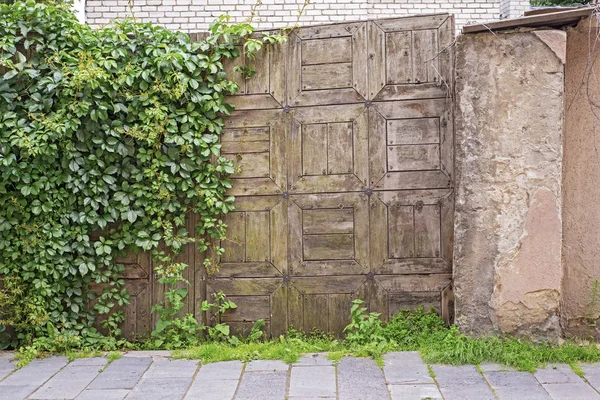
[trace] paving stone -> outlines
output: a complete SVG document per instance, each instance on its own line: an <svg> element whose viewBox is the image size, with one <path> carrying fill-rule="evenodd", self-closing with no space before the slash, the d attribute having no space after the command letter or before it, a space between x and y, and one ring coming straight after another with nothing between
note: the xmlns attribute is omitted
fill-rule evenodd
<svg viewBox="0 0 600 400"><path fill-rule="evenodd" d="M310 353L302 356L296 363L292 364L294 366L329 366L333 365L333 361L328 359L326 353Z"/></svg>
<svg viewBox="0 0 600 400"><path fill-rule="evenodd" d="M10 361L15 359L15 352L13 351L0 351L0 360L8 360Z"/></svg>
<svg viewBox="0 0 600 400"><path fill-rule="evenodd" d="M392 400L420 400L424 399L437 400L441 400L442 396L439 390L435 384L404 384L400 385L389 385Z"/></svg>
<svg viewBox="0 0 600 400"><path fill-rule="evenodd" d="M85 389L75 400L123 400L129 394L130 390L118 389L99 390L95 390Z"/></svg>
<svg viewBox="0 0 600 400"><path fill-rule="evenodd" d="M185 397L186 400L196 400L200 399L205 400L232 400L238 385L239 380L217 380L201 378L200 379L196 378L193 382Z"/></svg>
<svg viewBox="0 0 600 400"><path fill-rule="evenodd" d="M589 385L582 381L579 383L564 383L544 384L542 385L549 394L553 400L595 400L600 399L600 395Z"/></svg>
<svg viewBox="0 0 600 400"><path fill-rule="evenodd" d="M123 357L135 357L140 358L153 357L168 358L172 357L172 355L170 351L166 350L155 350L153 351L136 351L128 352L123 354Z"/></svg>
<svg viewBox="0 0 600 400"><path fill-rule="evenodd" d="M281 400L285 397L287 378L287 371L275 371L273 372L246 372L242 377L235 399L238 400Z"/></svg>
<svg viewBox="0 0 600 400"><path fill-rule="evenodd" d="M596 390L600 390L600 364L581 364L580 366L585 374L585 378Z"/></svg>
<svg viewBox="0 0 600 400"><path fill-rule="evenodd" d="M479 366L482 371L485 372L512 372L516 371L514 368L495 363L484 363Z"/></svg>
<svg viewBox="0 0 600 400"><path fill-rule="evenodd" d="M356 400L389 399L389 396L382 371L372 359L343 357L338 366L338 395L339 400Z"/></svg>
<svg viewBox="0 0 600 400"><path fill-rule="evenodd" d="M151 357L137 358L129 357L131 358L122 358L114 361L107 366L104 371L97 376L88 387L88 389L133 389L152 362Z"/></svg>
<svg viewBox="0 0 600 400"><path fill-rule="evenodd" d="M108 363L107 362L106 358L102 357L92 357L88 358L84 358L76 359L70 363L69 362L69 367L76 366L98 366L102 367L106 365Z"/></svg>
<svg viewBox="0 0 600 400"><path fill-rule="evenodd" d="M289 398L301 397L308 398L331 397L335 397L336 393L336 378L335 367L331 366L313 366L309 367L293 367L291 371L289 390Z"/></svg>
<svg viewBox="0 0 600 400"><path fill-rule="evenodd" d="M0 382L7 376L15 369L15 366L13 362L8 360L9 359L0 359Z"/></svg>
<svg viewBox="0 0 600 400"><path fill-rule="evenodd" d="M418 383L434 383L434 379L430 376L426 365L418 352L396 352L392 353L389 353L384 356L384 372L386 380L389 384Z"/></svg>
<svg viewBox="0 0 600 400"><path fill-rule="evenodd" d="M163 378L142 378L138 384L129 394L126 398L128 400L181 400L190 386L192 379L191 375L190 377L180 378L173 377Z"/></svg>
<svg viewBox="0 0 600 400"><path fill-rule="evenodd" d="M80 360L76 360L65 367L56 374L35 392L29 397L32 399L73 399L79 395L96 377L100 373L100 369L105 365L90 365L86 364Z"/></svg>
<svg viewBox="0 0 600 400"><path fill-rule="evenodd" d="M565 364L558 364L556 365L550 365L542 369L538 369L534 375L539 382L543 384L548 383L577 383L581 382L581 378L576 375L572 370L570 366Z"/></svg>
<svg viewBox="0 0 600 400"><path fill-rule="evenodd" d="M249 362L246 366L245 371L249 372L262 371L286 371L289 369L289 365L279 360L256 360Z"/></svg>
<svg viewBox="0 0 600 400"><path fill-rule="evenodd" d="M491 371L484 374L490 386L494 389L495 393L500 400L524 399L531 400L546 400L552 399L531 373L523 372L507 372Z"/></svg>
<svg viewBox="0 0 600 400"><path fill-rule="evenodd" d="M205 379L228 380L236 380L240 379L241 372L244 364L240 361L226 361L224 362L220 362L203 365L201 366L196 378L197 379Z"/></svg>
<svg viewBox="0 0 600 400"><path fill-rule="evenodd" d="M463 399L491 400L495 398L490 388L485 380L473 365L458 366L432 365L437 381L443 396L446 400Z"/></svg>
<svg viewBox="0 0 600 400"><path fill-rule="evenodd" d="M192 378L199 367L198 362L193 360L159 360L152 363L142 378L145 379L172 378Z"/></svg>
<svg viewBox="0 0 600 400"><path fill-rule="evenodd" d="M26 366L16 371L4 379L0 384L0 392L4 398L14 400L23 399L35 391L38 387L42 385L68 363L66 357L50 357L50 358L34 360Z"/></svg>

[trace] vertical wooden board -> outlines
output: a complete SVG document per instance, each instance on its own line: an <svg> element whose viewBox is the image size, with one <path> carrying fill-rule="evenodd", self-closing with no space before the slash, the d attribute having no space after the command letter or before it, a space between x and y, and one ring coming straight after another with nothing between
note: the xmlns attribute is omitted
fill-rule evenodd
<svg viewBox="0 0 600 400"><path fill-rule="evenodd" d="M270 232L271 262L281 274L288 274L288 269L287 251L288 245L288 225L287 216L288 208L287 201L282 201L270 210Z"/></svg>
<svg viewBox="0 0 600 400"><path fill-rule="evenodd" d="M413 311L422 306L425 311L429 311L432 307L439 313L440 312L441 298L440 292L396 292L389 294L389 318L401 311L407 309Z"/></svg>
<svg viewBox="0 0 600 400"><path fill-rule="evenodd" d="M440 154L441 170L445 172L453 180L454 168L454 137L453 114L451 110L446 110L440 118L440 137L441 135Z"/></svg>
<svg viewBox="0 0 600 400"><path fill-rule="evenodd" d="M302 255L302 211L298 205L293 201L288 201L288 208L288 266L290 275L294 274L295 270L300 264L303 258Z"/></svg>
<svg viewBox="0 0 600 400"><path fill-rule="evenodd" d="M364 23L355 31L352 37L352 55L353 87L363 98L368 99L368 75L367 71L368 49L368 41L367 37L368 23Z"/></svg>
<svg viewBox="0 0 600 400"><path fill-rule="evenodd" d="M387 170L386 137L386 121L382 115L378 113L375 109L371 108L369 111L369 174L370 186L373 188L381 179L385 174Z"/></svg>
<svg viewBox="0 0 600 400"><path fill-rule="evenodd" d="M355 196L354 208L355 222L354 229L355 233L354 237L355 259L363 268L364 272L369 272L369 232L370 228L369 213L369 196L362 194Z"/></svg>
<svg viewBox="0 0 600 400"><path fill-rule="evenodd" d="M385 86L386 62L387 62L385 52L385 33L379 28L375 22L369 21L367 25L368 33L368 57L367 66L368 85L369 89L368 94L368 99L370 100L374 99L381 89Z"/></svg>
<svg viewBox="0 0 600 400"><path fill-rule="evenodd" d="M350 294L329 294L329 332L340 338L344 336L343 330L350 322L350 311L352 303L351 296Z"/></svg>
<svg viewBox="0 0 600 400"><path fill-rule="evenodd" d="M452 265L453 257L454 231L454 193L452 193L442 200L441 205L441 256L448 265Z"/></svg>
<svg viewBox="0 0 600 400"><path fill-rule="evenodd" d="M376 195L372 195L369 200L370 204L370 210L369 214L370 222L370 226L374 228L369 230L370 242L370 271L375 272L385 263L388 257L388 238L388 213L386 205Z"/></svg>
<svg viewBox="0 0 600 400"><path fill-rule="evenodd" d="M271 95L280 105L284 105L286 102L286 60L286 56L289 45L287 41L286 42L278 45L269 47L270 55L270 74L269 74Z"/></svg>
<svg viewBox="0 0 600 400"><path fill-rule="evenodd" d="M286 333L288 327L287 310L288 294L289 290L287 285L283 284L272 294L270 299L271 303L271 314L270 319L271 321L270 332L265 332L268 336L276 338L281 335Z"/></svg>
<svg viewBox="0 0 600 400"><path fill-rule="evenodd" d="M358 290L355 297L364 301L364 306L367 307L369 312L375 312L380 313L381 319L385 321L388 316L388 295L386 290L378 284L375 279L367 279L365 283Z"/></svg>
<svg viewBox="0 0 600 400"><path fill-rule="evenodd" d="M270 168L271 178L284 192L287 188L287 161L286 142L287 138L290 133L289 128L289 119L287 113L286 116L271 122L270 137Z"/></svg>
<svg viewBox="0 0 600 400"><path fill-rule="evenodd" d="M402 31L400 32L390 32L386 33L386 47L385 49L386 55L385 59L386 63L387 84L402 84L411 83L413 74L412 67L412 49L411 45L412 39L412 31Z"/></svg>
<svg viewBox="0 0 600 400"><path fill-rule="evenodd" d="M327 171L327 124L308 124L302 126L302 175L325 175Z"/></svg>
<svg viewBox="0 0 600 400"><path fill-rule="evenodd" d="M246 212L246 261L270 261L270 211L264 211L262 212Z"/></svg>
<svg viewBox="0 0 600 400"><path fill-rule="evenodd" d="M288 186L287 191L289 192L295 190L296 188L295 184L303 177L302 144L302 125L296 119L292 118L291 127L286 143L288 150L289 148L288 157Z"/></svg>
<svg viewBox="0 0 600 400"><path fill-rule="evenodd" d="M287 105L295 105L298 103L295 99L301 94L301 81L302 77L301 64L301 38L295 33L293 33L288 40L289 44L288 52L289 52L286 71L287 77L286 79L287 83Z"/></svg>
<svg viewBox="0 0 600 400"><path fill-rule="evenodd" d="M454 297L453 286L451 282L450 284L443 289L441 293L441 316L444 321L449 325L454 324Z"/></svg>
<svg viewBox="0 0 600 400"><path fill-rule="evenodd" d="M453 87L453 76L454 54L454 46L452 46L454 39L455 30L454 27L454 16L449 16L440 26L438 29L439 47L439 53L438 60L440 72L443 79L442 83L446 86L450 94Z"/></svg>
<svg viewBox="0 0 600 400"><path fill-rule="evenodd" d="M317 294L313 295L304 295L304 331L308 333L316 328L324 332L329 332L329 318L328 297L327 293L322 295Z"/></svg>
<svg viewBox="0 0 600 400"><path fill-rule="evenodd" d="M415 257L440 257L440 206L436 204L434 205L423 205L422 208L416 206L414 215L415 221Z"/></svg>
<svg viewBox="0 0 600 400"><path fill-rule="evenodd" d="M292 326L300 331L304 329L304 298L303 294L292 285L288 281L287 285L287 289L288 297L287 295L288 318L288 328Z"/></svg>
<svg viewBox="0 0 600 400"><path fill-rule="evenodd" d="M413 210L413 206L391 206L388 208L389 218L389 233L388 237L389 243L389 258L412 258L415 254L415 236Z"/></svg>
<svg viewBox="0 0 600 400"><path fill-rule="evenodd" d="M328 153L327 157L328 169L328 174L341 174L352 173L354 164L353 155L353 124L349 122L341 122L339 123L331 123L327 124L328 146Z"/></svg>
<svg viewBox="0 0 600 400"><path fill-rule="evenodd" d="M436 82L438 78L436 70L437 68L437 58L433 58L437 55L437 30L418 30L413 32L413 75L415 83Z"/></svg>
<svg viewBox="0 0 600 400"><path fill-rule="evenodd" d="M236 94L244 94L246 91L245 85L246 85L244 78L240 72L235 72L234 69L236 67L241 67L245 65L245 58L242 46L236 46L240 52L240 56L233 59L229 59L225 58L222 60L223 62L224 71L228 79L237 82L239 86L239 88Z"/></svg>
<svg viewBox="0 0 600 400"><path fill-rule="evenodd" d="M246 94L264 94L269 93L269 79L270 67L269 52L270 48L264 47L253 56L255 57L250 57L246 56L246 65L255 71L255 73L252 77L245 79L246 85Z"/></svg>
<svg viewBox="0 0 600 400"><path fill-rule="evenodd" d="M359 180L366 186L368 186L369 164L368 165L369 155L369 113L365 110L359 114L353 122L353 131L354 173Z"/></svg>
<svg viewBox="0 0 600 400"><path fill-rule="evenodd" d="M224 216L223 220L226 225L227 223L226 238L221 244L221 245L225 250L224 254L220 257L222 262L243 262L245 259L246 224L245 212L232 212Z"/></svg>

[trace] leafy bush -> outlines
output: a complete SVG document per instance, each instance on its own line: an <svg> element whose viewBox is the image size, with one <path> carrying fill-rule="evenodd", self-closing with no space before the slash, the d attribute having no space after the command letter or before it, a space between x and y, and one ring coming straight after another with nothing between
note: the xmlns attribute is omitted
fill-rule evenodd
<svg viewBox="0 0 600 400"><path fill-rule="evenodd" d="M119 274L125 269L114 260L128 251L151 251L163 279L175 266L174 257L185 245L194 241L200 252L211 246L211 239L224 239L225 227L219 216L233 209L233 197L226 195L234 168L232 162L220 156L219 136L224 125L223 118L233 108L225 102L225 96L237 92L238 85L225 77L222 60L239 56L237 45L254 31L249 24L229 25L224 17L212 24L207 40L192 43L185 34L127 20L97 31L78 23L74 15L62 8L29 1L0 6L0 204L0 276L4 275L4 285L0 290L0 324L13 326L22 344L32 343L35 337L69 337L82 347L114 345L95 330L94 321L103 315L103 327L116 338L124 315L116 310L129 301ZM280 39L269 37L263 40L249 39L244 44L247 50L257 50L263 43ZM185 229L186 219L193 213L197 215L196 236ZM158 307L173 307L174 296ZM205 267L212 272L216 265L207 258ZM223 251L217 245L211 252L217 256Z"/></svg>

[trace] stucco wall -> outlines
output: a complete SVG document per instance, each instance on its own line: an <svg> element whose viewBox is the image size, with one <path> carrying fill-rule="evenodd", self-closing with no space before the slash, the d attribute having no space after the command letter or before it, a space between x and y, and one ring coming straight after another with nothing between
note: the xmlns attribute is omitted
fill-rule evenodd
<svg viewBox="0 0 600 400"><path fill-rule="evenodd" d="M298 21L302 25L381 18L437 13L454 13L457 29L468 23L493 21L503 18L514 18L522 15L524 10L529 8L529 0L311 0ZM136 0L132 2L133 7L129 9L129 0L86 0L86 22L95 27L107 24L113 19L129 16L132 10L138 20L155 22L171 29L176 29L189 32L204 31L215 18L222 14L228 13L234 21L245 21L253 7L257 4L257 0ZM306 0L261 0L261 5L257 8L254 23L259 29L268 29L294 25L298 19L298 13Z"/></svg>
<svg viewBox="0 0 600 400"><path fill-rule="evenodd" d="M456 322L464 331L478 333L506 333L553 337L560 335L559 306L562 275L561 258L561 183L564 65L561 59L564 52L564 32L556 30L537 32L530 31L485 33L464 35L459 38L456 51L456 196L454 269L456 305Z"/></svg>
<svg viewBox="0 0 600 400"><path fill-rule="evenodd" d="M582 336L594 334L599 338L597 327L589 325L588 317L597 318L600 314L600 299L594 304L590 304L592 299L592 286L595 279L600 279L600 151L600 45L597 40L598 26L596 18L582 20L578 26L567 30L566 103L566 118L564 148L564 184L563 188L564 206L563 229L564 233L563 256L565 275L563 290L564 300L562 318L567 334Z"/></svg>

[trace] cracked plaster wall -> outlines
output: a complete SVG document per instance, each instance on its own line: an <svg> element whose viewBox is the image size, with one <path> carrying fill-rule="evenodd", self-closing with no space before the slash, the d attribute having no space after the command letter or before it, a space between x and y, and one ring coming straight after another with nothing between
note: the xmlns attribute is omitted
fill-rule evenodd
<svg viewBox="0 0 600 400"><path fill-rule="evenodd" d="M519 31L469 34L458 37L456 53L456 200L454 270L456 304L456 322L463 331L477 333L505 333L553 338L561 336L560 319L562 214L561 205L564 64L565 33L559 30Z"/></svg>

